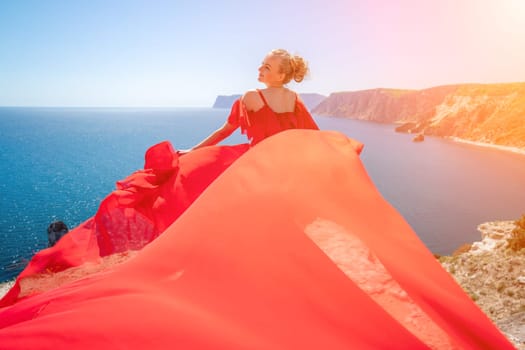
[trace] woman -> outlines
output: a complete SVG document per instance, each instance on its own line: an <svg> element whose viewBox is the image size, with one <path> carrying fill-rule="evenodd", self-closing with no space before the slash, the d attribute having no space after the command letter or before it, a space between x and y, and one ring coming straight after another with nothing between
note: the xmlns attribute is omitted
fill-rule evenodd
<svg viewBox="0 0 525 350"><path fill-rule="evenodd" d="M285 50L277 49L271 51L265 58L259 68L258 80L266 85L266 89L246 92L240 100L236 101L232 108L232 112L225 124L196 146L192 150L207 146L214 145L220 142L230 135L240 126L243 133L247 134L253 145L280 131L293 128L306 129L319 129L310 114L296 93L285 87L292 79L298 83L302 81L308 70L307 62L300 56L293 56Z"/></svg>
<svg viewBox="0 0 525 350"><path fill-rule="evenodd" d="M117 188L102 201L96 215L72 230L53 247L38 252L18 277L14 287L0 302L0 307L13 303L20 298L41 292L58 284L53 281L44 285L41 281L55 277L54 273L89 262L100 264L100 258L126 252L139 250L157 237L181 215L221 173L252 146L281 131L289 129L319 129L310 114L296 93L284 86L292 80L301 83L309 68L301 56L292 56L284 49L276 49L267 54L259 68L258 80L266 85L266 89L248 91L232 106L230 115L224 125L189 151L177 151L166 141L153 146L146 151L144 168L117 182ZM233 133L239 126L251 143L231 146L214 146ZM61 283L71 280L67 277L60 277ZM83 271L75 273L76 278L83 276Z"/></svg>

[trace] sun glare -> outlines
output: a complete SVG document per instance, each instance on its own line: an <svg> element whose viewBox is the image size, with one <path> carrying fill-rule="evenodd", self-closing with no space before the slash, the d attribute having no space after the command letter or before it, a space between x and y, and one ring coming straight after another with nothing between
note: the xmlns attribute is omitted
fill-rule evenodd
<svg viewBox="0 0 525 350"><path fill-rule="evenodd" d="M508 0L501 3L503 10L504 20L509 22L517 29L521 32L525 32L525 26L522 24L525 23L525 1L521 0Z"/></svg>

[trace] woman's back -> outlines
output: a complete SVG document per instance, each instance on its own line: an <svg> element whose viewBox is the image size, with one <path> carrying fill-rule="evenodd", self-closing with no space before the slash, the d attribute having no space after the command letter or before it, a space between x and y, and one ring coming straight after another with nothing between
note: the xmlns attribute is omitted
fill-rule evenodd
<svg viewBox="0 0 525 350"><path fill-rule="evenodd" d="M228 124L235 128L240 127L242 133L246 134L252 146L268 137L285 130L292 129L319 129L312 117L304 105L298 98L295 92L284 88L278 91L270 89L250 91L234 103L230 114L228 118Z"/></svg>
<svg viewBox="0 0 525 350"><path fill-rule="evenodd" d="M266 105L274 112L279 114L282 113L289 113L295 111L296 101L298 97L296 93L284 87L282 88L268 88L260 90L250 91L245 94L243 98L243 101L248 111L251 112L258 111Z"/></svg>

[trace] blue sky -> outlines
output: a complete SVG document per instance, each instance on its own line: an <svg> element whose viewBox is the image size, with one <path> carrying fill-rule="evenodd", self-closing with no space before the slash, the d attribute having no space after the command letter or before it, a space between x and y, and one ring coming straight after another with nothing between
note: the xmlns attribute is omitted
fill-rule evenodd
<svg viewBox="0 0 525 350"><path fill-rule="evenodd" d="M525 0L412 0L258 1L180 1L138 0L122 1L52 0L40 1L12 0L0 2L0 106L211 106L218 94L235 94L263 86L257 82L257 67L268 50L281 47L305 57L310 63L311 73L305 82L289 86L300 92L317 92L327 95L333 92L360 90L380 87L417 89L446 84L473 82L488 83L525 81Z"/></svg>

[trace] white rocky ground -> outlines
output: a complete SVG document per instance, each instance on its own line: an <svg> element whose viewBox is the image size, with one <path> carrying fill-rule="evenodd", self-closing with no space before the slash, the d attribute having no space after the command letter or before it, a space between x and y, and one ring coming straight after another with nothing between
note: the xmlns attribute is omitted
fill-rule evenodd
<svg viewBox="0 0 525 350"><path fill-rule="evenodd" d="M14 281L8 281L10 282L5 282L0 284L0 298L4 296L7 293L14 283Z"/></svg>
<svg viewBox="0 0 525 350"><path fill-rule="evenodd" d="M518 252L508 249L508 241L515 226L513 221L499 221L480 224L477 229L481 232L482 240L459 250L451 256L439 257L443 267L449 272L476 303L514 344L520 350L525 349L525 248Z"/></svg>

